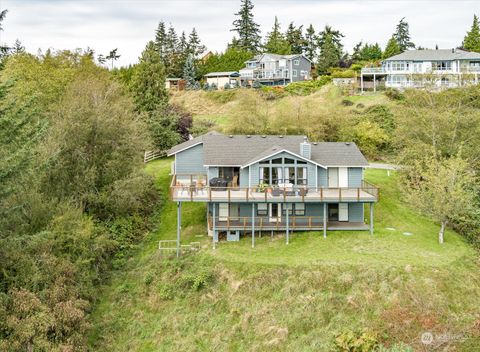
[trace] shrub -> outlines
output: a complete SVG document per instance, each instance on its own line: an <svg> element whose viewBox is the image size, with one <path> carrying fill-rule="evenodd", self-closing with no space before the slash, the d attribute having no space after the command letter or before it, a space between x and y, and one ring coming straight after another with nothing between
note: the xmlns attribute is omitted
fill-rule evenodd
<svg viewBox="0 0 480 352"><path fill-rule="evenodd" d="M260 89L262 96L267 100L273 100L284 97L286 94L284 88L282 87L262 86Z"/></svg>
<svg viewBox="0 0 480 352"><path fill-rule="evenodd" d="M345 99L343 99L341 103L342 103L343 106L353 106L354 104L351 100Z"/></svg>
<svg viewBox="0 0 480 352"><path fill-rule="evenodd" d="M354 70L348 69L344 70L338 69L334 69L336 70L332 70L331 77L334 78L352 78L356 77L356 73Z"/></svg>
<svg viewBox="0 0 480 352"><path fill-rule="evenodd" d="M215 91L207 92L206 97L211 100L218 103L223 104L227 103L231 101L235 98L236 91L234 90L226 90L222 91Z"/></svg>
<svg viewBox="0 0 480 352"><path fill-rule="evenodd" d="M390 99L392 100L401 101L405 99L405 98L404 94L397 89L393 88L387 88L385 91L385 95Z"/></svg>
<svg viewBox="0 0 480 352"><path fill-rule="evenodd" d="M354 331L348 330L338 335L335 340L335 345L338 351L347 352L370 352L374 350L378 345L378 339L376 334L372 332L366 331Z"/></svg>
<svg viewBox="0 0 480 352"><path fill-rule="evenodd" d="M316 80L308 81L304 81L291 83L284 88L285 91L293 95L301 95L305 96L313 93L318 90L325 85L331 82L331 77L327 76L319 76Z"/></svg>

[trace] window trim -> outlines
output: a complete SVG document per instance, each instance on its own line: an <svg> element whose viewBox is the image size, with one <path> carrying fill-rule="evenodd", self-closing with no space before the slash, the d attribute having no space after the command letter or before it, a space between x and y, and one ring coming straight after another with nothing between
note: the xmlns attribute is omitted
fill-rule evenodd
<svg viewBox="0 0 480 352"><path fill-rule="evenodd" d="M305 203L296 203L295 206L295 216L305 216L306 212L305 211L306 208ZM299 205L302 208L300 209L299 210Z"/></svg>
<svg viewBox="0 0 480 352"><path fill-rule="evenodd" d="M300 60L299 59L295 59L294 58L293 63L295 66L299 66L300 64Z"/></svg>
<svg viewBox="0 0 480 352"><path fill-rule="evenodd" d="M292 77L298 77L297 74L297 70L295 69L293 70L292 71Z"/></svg>

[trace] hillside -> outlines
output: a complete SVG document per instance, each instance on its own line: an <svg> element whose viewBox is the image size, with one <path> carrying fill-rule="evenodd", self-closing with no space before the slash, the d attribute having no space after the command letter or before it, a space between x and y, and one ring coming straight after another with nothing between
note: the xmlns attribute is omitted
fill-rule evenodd
<svg viewBox="0 0 480 352"><path fill-rule="evenodd" d="M480 342L480 274L477 254L453 231L447 231L445 244L441 246L436 242L437 225L414 212L402 202L394 175L389 177L382 170L368 170L365 178L383 188L376 210L375 235L371 236L366 232L330 232L325 241L319 233L294 233L288 246L284 243L284 234L259 239L255 249L251 249L249 239L236 243L222 243L214 251L205 233L205 206L201 204L184 204L183 211L182 243L201 240L203 249L198 254L185 256L178 260L160 257L156 248L159 239L173 239L175 235L175 204L167 201L158 219L158 229L150 234L136 253L102 290L92 317L93 328L89 337L92 350L105 351L264 351L330 351L336 349L335 341L364 341L397 347L389 351L427 350L420 339L425 330L448 337L436 339L429 350L473 351ZM163 198L168 194L170 159L150 163L146 170L155 177Z"/></svg>

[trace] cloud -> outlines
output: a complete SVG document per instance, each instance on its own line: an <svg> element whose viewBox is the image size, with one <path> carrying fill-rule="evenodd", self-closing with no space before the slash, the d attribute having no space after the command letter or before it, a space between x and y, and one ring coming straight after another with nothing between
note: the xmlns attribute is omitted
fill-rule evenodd
<svg viewBox="0 0 480 352"><path fill-rule="evenodd" d="M187 35L194 26L210 51L223 51L233 35L230 29L240 2L236 0L219 1L209 0L205 1L181 0L174 1L132 0L115 1L111 0L58 1L52 0L26 0L20 1L4 0L1 5L9 10L0 40L10 44L18 37L30 52L36 52L40 48L70 49L91 47L98 53L106 53L116 47L121 55L118 64L125 65L136 62L147 41L152 39L159 20L172 23L179 33L186 31ZM384 46L402 17L407 17L413 41L418 45L429 47L438 46L448 48L460 45L464 35L471 25L473 13L480 14L480 1L344 1L275 0L268 1L254 0L255 19L261 26L263 33L269 32L276 14L284 30L291 20L297 25L303 24L307 26L311 23L318 31L328 23L345 34L343 42L349 52L358 41L378 42Z"/></svg>

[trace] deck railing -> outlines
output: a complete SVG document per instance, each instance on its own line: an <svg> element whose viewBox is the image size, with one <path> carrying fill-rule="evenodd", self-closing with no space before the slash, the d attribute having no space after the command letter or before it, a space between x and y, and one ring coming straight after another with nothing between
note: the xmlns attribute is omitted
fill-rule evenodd
<svg viewBox="0 0 480 352"><path fill-rule="evenodd" d="M363 180L360 187L312 187L297 185L290 187L267 186L245 187L211 187L207 185L207 179L206 175L174 175L170 189L170 196L173 201L228 202L326 202L351 202L357 201L374 202L378 201L379 193L379 188Z"/></svg>
<svg viewBox="0 0 480 352"><path fill-rule="evenodd" d="M248 231L252 228L252 217L241 217L229 216L224 218L216 216L215 219L215 225L217 229L237 230ZM293 230L296 229L302 229L323 228L324 224L323 218L320 216L303 216L289 215L288 224L289 229ZM271 230L284 230L287 226L286 216L278 217L259 216L255 215L253 223L256 230L268 229ZM208 223L210 229L213 229L213 217L209 214Z"/></svg>

